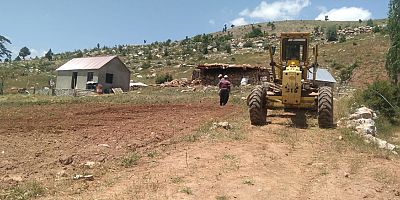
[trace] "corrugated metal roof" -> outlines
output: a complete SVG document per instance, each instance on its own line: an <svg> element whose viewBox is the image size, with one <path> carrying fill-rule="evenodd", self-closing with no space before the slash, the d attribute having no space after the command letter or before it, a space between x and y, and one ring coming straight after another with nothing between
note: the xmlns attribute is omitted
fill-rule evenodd
<svg viewBox="0 0 400 200"><path fill-rule="evenodd" d="M318 81L328 82L332 83L336 83L336 82L335 78L331 75L329 71L326 69L317 68L316 79ZM311 80L312 80L313 76L313 68L311 68L308 72L308 79Z"/></svg>
<svg viewBox="0 0 400 200"><path fill-rule="evenodd" d="M86 70L95 69L99 69L109 62L113 59L117 57L118 56L107 56L103 57L95 57L79 58L75 58L69 61L57 69L56 70L56 71L69 70L73 70L88 69Z"/></svg>
<svg viewBox="0 0 400 200"><path fill-rule="evenodd" d="M259 66L254 66L247 64L238 65L236 64L230 64L218 63L214 63L212 64L201 64L196 67L199 69L219 69L236 68L241 68L258 69L266 69L265 67Z"/></svg>

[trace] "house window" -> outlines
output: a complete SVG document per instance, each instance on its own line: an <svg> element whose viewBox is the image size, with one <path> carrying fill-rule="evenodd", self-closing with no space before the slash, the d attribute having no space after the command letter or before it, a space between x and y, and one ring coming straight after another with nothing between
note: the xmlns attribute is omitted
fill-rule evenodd
<svg viewBox="0 0 400 200"><path fill-rule="evenodd" d="M107 73L106 74L106 83L111 84L113 83L113 74Z"/></svg>
<svg viewBox="0 0 400 200"><path fill-rule="evenodd" d="M88 72L87 75L87 81L93 81L93 72Z"/></svg>

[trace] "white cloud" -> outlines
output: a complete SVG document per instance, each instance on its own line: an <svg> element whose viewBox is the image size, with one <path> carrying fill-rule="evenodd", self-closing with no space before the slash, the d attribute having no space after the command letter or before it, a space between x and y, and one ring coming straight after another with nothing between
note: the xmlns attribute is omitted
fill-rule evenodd
<svg viewBox="0 0 400 200"><path fill-rule="evenodd" d="M326 15L327 15L330 21L358 21L359 19L364 20L371 19L372 15L370 11L362 8L352 7L341 7L343 8L336 9L332 9L328 11L322 12L314 19L319 20L324 20Z"/></svg>
<svg viewBox="0 0 400 200"><path fill-rule="evenodd" d="M262 1L259 6L258 6L252 10L246 9L240 12L239 15L243 17L248 17L254 19L273 20L277 20L292 19L298 15L303 9L307 7L311 4L310 0L278 0L280 1L275 1L271 3L267 3L266 1Z"/></svg>
<svg viewBox="0 0 400 200"><path fill-rule="evenodd" d="M40 58L40 57L44 57L44 56L47 52L43 50L37 50L33 48L30 49L31 55L28 56L32 58L33 58L37 57L36 56Z"/></svg>
<svg viewBox="0 0 400 200"><path fill-rule="evenodd" d="M235 19L230 22L232 24L236 26L240 26L250 24L242 17Z"/></svg>
<svg viewBox="0 0 400 200"><path fill-rule="evenodd" d="M215 25L215 21L212 19L210 19L209 22L209 24L214 25Z"/></svg>

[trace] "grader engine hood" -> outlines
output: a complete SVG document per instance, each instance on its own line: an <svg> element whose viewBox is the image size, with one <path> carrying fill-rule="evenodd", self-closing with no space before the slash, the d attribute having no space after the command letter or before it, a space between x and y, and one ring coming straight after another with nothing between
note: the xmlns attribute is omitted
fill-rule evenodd
<svg viewBox="0 0 400 200"><path fill-rule="evenodd" d="M335 78L333 77L327 69L318 68L316 71L316 82L317 86L321 87L322 86L327 86L334 87L334 86L336 82ZM308 80L312 80L313 78L313 68L312 68L308 70L307 78Z"/></svg>

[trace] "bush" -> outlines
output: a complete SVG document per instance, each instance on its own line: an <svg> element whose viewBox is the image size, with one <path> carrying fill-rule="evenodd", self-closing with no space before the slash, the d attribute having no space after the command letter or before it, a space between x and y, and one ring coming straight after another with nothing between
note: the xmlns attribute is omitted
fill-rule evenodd
<svg viewBox="0 0 400 200"><path fill-rule="evenodd" d="M377 33L381 31L380 27L378 26L374 26L372 30L374 33Z"/></svg>
<svg viewBox="0 0 400 200"><path fill-rule="evenodd" d="M130 154L129 155L122 159L122 165L127 168L138 164L136 163L139 161L140 157L136 152L134 152Z"/></svg>
<svg viewBox="0 0 400 200"><path fill-rule="evenodd" d="M248 41L244 43L243 46L245 48L249 48L253 47L253 43L250 41Z"/></svg>
<svg viewBox="0 0 400 200"><path fill-rule="evenodd" d="M371 19L369 19L366 24L368 26L373 27L374 25L373 20Z"/></svg>
<svg viewBox="0 0 400 200"><path fill-rule="evenodd" d="M167 74L157 75L156 80L155 79L156 84L160 84L174 80L173 79L173 78L171 74L165 73Z"/></svg>
<svg viewBox="0 0 400 200"><path fill-rule="evenodd" d="M353 71L357 66L358 68L358 64L356 63L354 63L348 67L345 67L347 68L341 70L340 73L339 77L340 77L341 84L345 82L351 78Z"/></svg>
<svg viewBox="0 0 400 200"><path fill-rule="evenodd" d="M328 27L326 31L326 39L329 41L337 41L337 29L335 25Z"/></svg>
<svg viewBox="0 0 400 200"><path fill-rule="evenodd" d="M146 69L150 68L151 66L150 62L143 62L141 66L141 68Z"/></svg>
<svg viewBox="0 0 400 200"><path fill-rule="evenodd" d="M388 82L384 81L378 81L369 86L362 94L362 98L365 104L372 109L378 112L384 116L392 120L398 119L400 110L399 111L400 101L400 86L393 85Z"/></svg>
<svg viewBox="0 0 400 200"><path fill-rule="evenodd" d="M330 67L336 69L334 70L339 70L344 68L344 65L341 64L336 62L334 59L333 61L330 65Z"/></svg>
<svg viewBox="0 0 400 200"><path fill-rule="evenodd" d="M346 37L343 35L341 35L339 39L339 43L342 43L346 41Z"/></svg>
<svg viewBox="0 0 400 200"><path fill-rule="evenodd" d="M261 29L259 28L252 28L252 30L244 36L247 38L251 38L260 37L264 36L264 35Z"/></svg>

